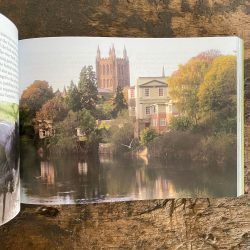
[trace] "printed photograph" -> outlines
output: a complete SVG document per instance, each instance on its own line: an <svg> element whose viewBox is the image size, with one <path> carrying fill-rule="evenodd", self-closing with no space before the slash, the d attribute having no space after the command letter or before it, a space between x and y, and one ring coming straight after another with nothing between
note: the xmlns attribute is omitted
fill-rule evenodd
<svg viewBox="0 0 250 250"><path fill-rule="evenodd" d="M18 150L19 144L18 139L19 135L18 126L18 105L6 102L0 102L0 225L3 224L11 219L16 216L20 209L20 190L19 167L19 155Z"/></svg>
<svg viewBox="0 0 250 250"><path fill-rule="evenodd" d="M181 39L117 38L64 37L64 38L31 39L20 41L20 106L21 178L21 202L36 204L67 204L172 198L236 196L237 160L237 81L236 40L227 38L185 38Z"/></svg>

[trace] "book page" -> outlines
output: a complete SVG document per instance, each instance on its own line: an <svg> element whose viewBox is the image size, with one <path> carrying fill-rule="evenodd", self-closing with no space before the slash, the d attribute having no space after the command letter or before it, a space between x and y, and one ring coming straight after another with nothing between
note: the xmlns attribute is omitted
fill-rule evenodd
<svg viewBox="0 0 250 250"><path fill-rule="evenodd" d="M19 102L18 79L18 31L14 24L0 13L0 225L12 219L20 210L20 189L19 166L19 134L18 130L19 120Z"/></svg>
<svg viewBox="0 0 250 250"><path fill-rule="evenodd" d="M238 41L236 37L182 38L175 39L161 38L115 38L85 37L60 37L56 38L38 38L19 41L20 63L20 127L22 183L21 192L21 202L36 204L76 204L81 203L195 197L221 197L237 195L237 67Z"/></svg>

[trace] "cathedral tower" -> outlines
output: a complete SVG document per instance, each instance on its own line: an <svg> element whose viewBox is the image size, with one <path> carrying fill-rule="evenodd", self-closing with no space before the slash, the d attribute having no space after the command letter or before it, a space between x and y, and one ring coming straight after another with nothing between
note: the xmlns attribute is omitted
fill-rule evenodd
<svg viewBox="0 0 250 250"><path fill-rule="evenodd" d="M126 48L124 47L123 53L123 57L121 58L116 57L116 54L115 49L113 44L109 51L109 55L106 59L101 57L101 52L98 45L96 60L96 72L97 82L98 88L112 90L110 91L115 92L117 88L117 86L121 86L123 88L126 86L130 86L130 82L129 61L129 57L128 59Z"/></svg>

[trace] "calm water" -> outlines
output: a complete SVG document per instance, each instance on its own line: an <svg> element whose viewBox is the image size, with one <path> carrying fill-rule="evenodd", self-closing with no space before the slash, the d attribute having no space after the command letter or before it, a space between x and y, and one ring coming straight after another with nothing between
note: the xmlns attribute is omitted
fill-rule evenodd
<svg viewBox="0 0 250 250"><path fill-rule="evenodd" d="M138 159L130 157L116 158L100 157L94 158L80 159L77 157L63 157L51 159L40 159L34 151L29 151L23 152L21 166L26 172L22 171L22 203L41 203L56 204L63 203L67 204L93 202L144 199L158 199L172 197L185 197L196 196L211 197L232 196L236 195L236 167L225 166L218 169L207 166L192 166L186 163L163 163L156 159Z"/></svg>

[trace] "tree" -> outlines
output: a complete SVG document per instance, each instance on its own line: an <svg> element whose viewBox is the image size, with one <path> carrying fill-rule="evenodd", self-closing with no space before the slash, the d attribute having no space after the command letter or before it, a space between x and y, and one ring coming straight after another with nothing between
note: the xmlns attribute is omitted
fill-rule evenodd
<svg viewBox="0 0 250 250"><path fill-rule="evenodd" d="M66 98L66 102L67 104L69 109L74 111L79 111L81 109L81 105L80 94L76 85L75 85L72 80L68 89Z"/></svg>
<svg viewBox="0 0 250 250"><path fill-rule="evenodd" d="M173 117L170 122L170 126L171 130L179 131L183 131L187 130L191 128L192 124L189 118L185 116L180 116L176 117Z"/></svg>
<svg viewBox="0 0 250 250"><path fill-rule="evenodd" d="M117 86L117 88L114 99L113 100L113 109L112 113L114 117L117 117L118 113L119 113L123 110L128 108L127 103L124 97L123 90L120 86Z"/></svg>
<svg viewBox="0 0 250 250"><path fill-rule="evenodd" d="M36 120L44 120L46 119L53 120L53 122L56 122L61 121L67 116L68 110L68 109L63 98L59 96L55 96L55 97L47 101L36 114Z"/></svg>
<svg viewBox="0 0 250 250"><path fill-rule="evenodd" d="M134 133L133 123L124 123L123 126L117 127L112 127L110 130L110 142L112 143L114 150L114 152L118 154L121 153L128 151L129 149L130 144L134 142L133 141ZM133 143L130 147L132 148L133 147Z"/></svg>
<svg viewBox="0 0 250 250"><path fill-rule="evenodd" d="M80 128L82 133L86 135L87 140L83 143L84 145L82 149L85 153L91 151L95 152L98 147L98 142L99 138L97 133L95 119L91 114L92 113L88 110L85 109L78 112L69 111L66 117L63 121L56 124L56 136L51 139L51 145L50 147L52 151L56 153L59 152L78 152L77 140L76 133L76 128Z"/></svg>
<svg viewBox="0 0 250 250"><path fill-rule="evenodd" d="M81 108L84 109L90 110L91 111L95 110L95 107L98 100L98 91L96 81L95 73L92 66L87 66L89 67L84 66L80 73L80 76L78 85L78 89L80 97Z"/></svg>
<svg viewBox="0 0 250 250"><path fill-rule="evenodd" d="M102 103L97 105L97 108L95 112L95 115L94 115L97 119L102 120L108 120L112 119L112 114L113 108L112 101L111 103L109 99L108 101L106 101Z"/></svg>
<svg viewBox="0 0 250 250"><path fill-rule="evenodd" d="M51 86L49 86L48 82L44 81L36 80L26 89L23 92L21 96L20 105L22 107L26 107L29 111L29 116L30 118L34 118L36 111L37 111L41 108L43 104L54 96L53 94L53 90Z"/></svg>
<svg viewBox="0 0 250 250"><path fill-rule="evenodd" d="M80 126L81 132L82 132L86 134L87 136L96 129L96 121L94 117L92 116L90 111L85 109L84 109L80 111L79 112L77 116L77 123L79 128Z"/></svg>
<svg viewBox="0 0 250 250"><path fill-rule="evenodd" d="M203 83L200 85L198 95L200 108L202 113L202 116L205 121L209 119L218 128L222 128L226 130L232 131L236 131L237 102L237 98L236 69L236 56L218 56L213 62L210 69L205 76Z"/></svg>
<svg viewBox="0 0 250 250"><path fill-rule="evenodd" d="M141 143L142 145L146 145L150 142L155 138L157 137L157 133L156 133L155 129L151 128L146 128L142 130L140 134Z"/></svg>
<svg viewBox="0 0 250 250"><path fill-rule="evenodd" d="M186 115L196 124L199 118L198 116L199 108L199 104L197 94L200 85L204 80L205 75L209 69L211 64L216 57L218 57L219 53L220 52L212 50L210 51L204 52L195 57L191 58L185 65L180 65L177 71L173 73L171 77L168 79L169 91L171 97L175 102L180 112Z"/></svg>

